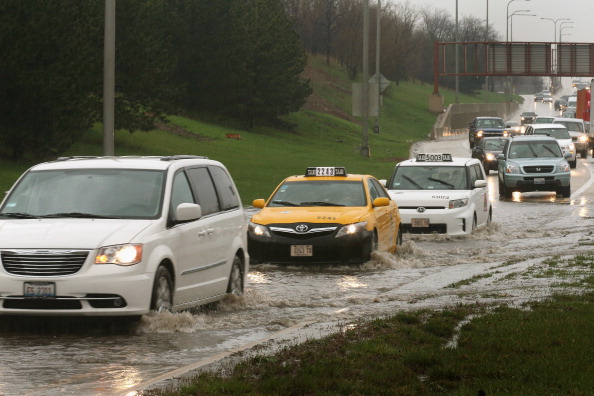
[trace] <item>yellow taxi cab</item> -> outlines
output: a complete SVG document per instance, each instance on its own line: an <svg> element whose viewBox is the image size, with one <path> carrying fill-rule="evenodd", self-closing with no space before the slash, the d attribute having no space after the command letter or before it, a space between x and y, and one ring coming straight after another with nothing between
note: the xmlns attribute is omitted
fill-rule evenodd
<svg viewBox="0 0 594 396"><path fill-rule="evenodd" d="M309 167L304 175L291 176L282 181L267 201L260 199L253 200L253 206L262 210L251 218L248 229L248 252L253 262L288 263L347 264L362 263L370 260L371 252L376 250L395 253L402 241L398 206L378 180L371 175L347 174L345 167Z"/></svg>

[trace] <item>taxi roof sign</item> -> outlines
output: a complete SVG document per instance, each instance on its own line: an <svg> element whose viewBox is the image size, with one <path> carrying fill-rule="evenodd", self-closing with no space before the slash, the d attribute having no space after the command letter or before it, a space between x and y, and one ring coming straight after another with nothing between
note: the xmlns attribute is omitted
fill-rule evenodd
<svg viewBox="0 0 594 396"><path fill-rule="evenodd" d="M452 162L452 155L450 154L444 153L440 154L436 153L425 153L421 154L417 154L416 159L417 162Z"/></svg>
<svg viewBox="0 0 594 396"><path fill-rule="evenodd" d="M346 167L307 167L305 175L307 177L312 177L333 176L347 176Z"/></svg>

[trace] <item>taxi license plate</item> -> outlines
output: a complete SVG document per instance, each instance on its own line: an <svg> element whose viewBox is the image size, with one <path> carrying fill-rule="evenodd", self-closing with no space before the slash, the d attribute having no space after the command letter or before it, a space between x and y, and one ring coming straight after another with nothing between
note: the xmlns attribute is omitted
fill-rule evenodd
<svg viewBox="0 0 594 396"><path fill-rule="evenodd" d="M291 245L291 256L299 257L308 256L313 256L313 249L312 245Z"/></svg>
<svg viewBox="0 0 594 396"><path fill-rule="evenodd" d="M429 227L429 219L427 218L415 218L411 219L411 226L415 228L424 228Z"/></svg>
<svg viewBox="0 0 594 396"><path fill-rule="evenodd" d="M56 293L55 292L55 282L24 282L24 289L23 293L25 297L55 297Z"/></svg>
<svg viewBox="0 0 594 396"><path fill-rule="evenodd" d="M545 178L534 178L534 184L538 184L540 185L545 184Z"/></svg>

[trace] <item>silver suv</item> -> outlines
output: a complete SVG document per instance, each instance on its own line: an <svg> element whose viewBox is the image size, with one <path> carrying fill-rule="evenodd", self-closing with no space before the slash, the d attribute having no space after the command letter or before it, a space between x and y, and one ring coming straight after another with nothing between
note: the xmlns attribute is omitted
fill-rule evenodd
<svg viewBox="0 0 594 396"><path fill-rule="evenodd" d="M227 169L219 162L196 156L171 156L167 157L70 157L36 165L25 172L11 189L0 206L0 315L35 315L140 316L150 311L179 310L223 299L228 293L239 295L243 293L249 262L247 251L247 226L238 192Z"/></svg>

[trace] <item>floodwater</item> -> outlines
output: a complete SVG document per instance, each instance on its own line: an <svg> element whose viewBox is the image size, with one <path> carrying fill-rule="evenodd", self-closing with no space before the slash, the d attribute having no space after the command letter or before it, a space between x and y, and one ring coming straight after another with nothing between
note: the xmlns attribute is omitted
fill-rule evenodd
<svg viewBox="0 0 594 396"><path fill-rule="evenodd" d="M136 390L165 382L167 378L181 375L200 362L215 356L221 356L294 327L294 331L283 334L287 341L319 336L360 319L392 314L400 310L446 307L453 304L501 301L516 304L549 295L555 279L507 276L527 270L549 257L592 253L594 244L594 160L578 158L578 167L572 171L572 197L561 199L547 193L522 194L508 201L498 200L496 172L488 176L494 215L492 224L476 230L471 236L405 235L399 255L375 254L372 261L359 266L278 266L267 264L252 266L245 296L230 298L215 306L197 312L165 313L143 317L139 323L106 323L94 320L67 321L38 318L16 320L0 318L0 395L134 395ZM464 136L415 146L427 152L451 152L455 155L469 155L468 140ZM460 289L448 286L486 273L493 274ZM544 114L548 105L528 102Z"/></svg>

